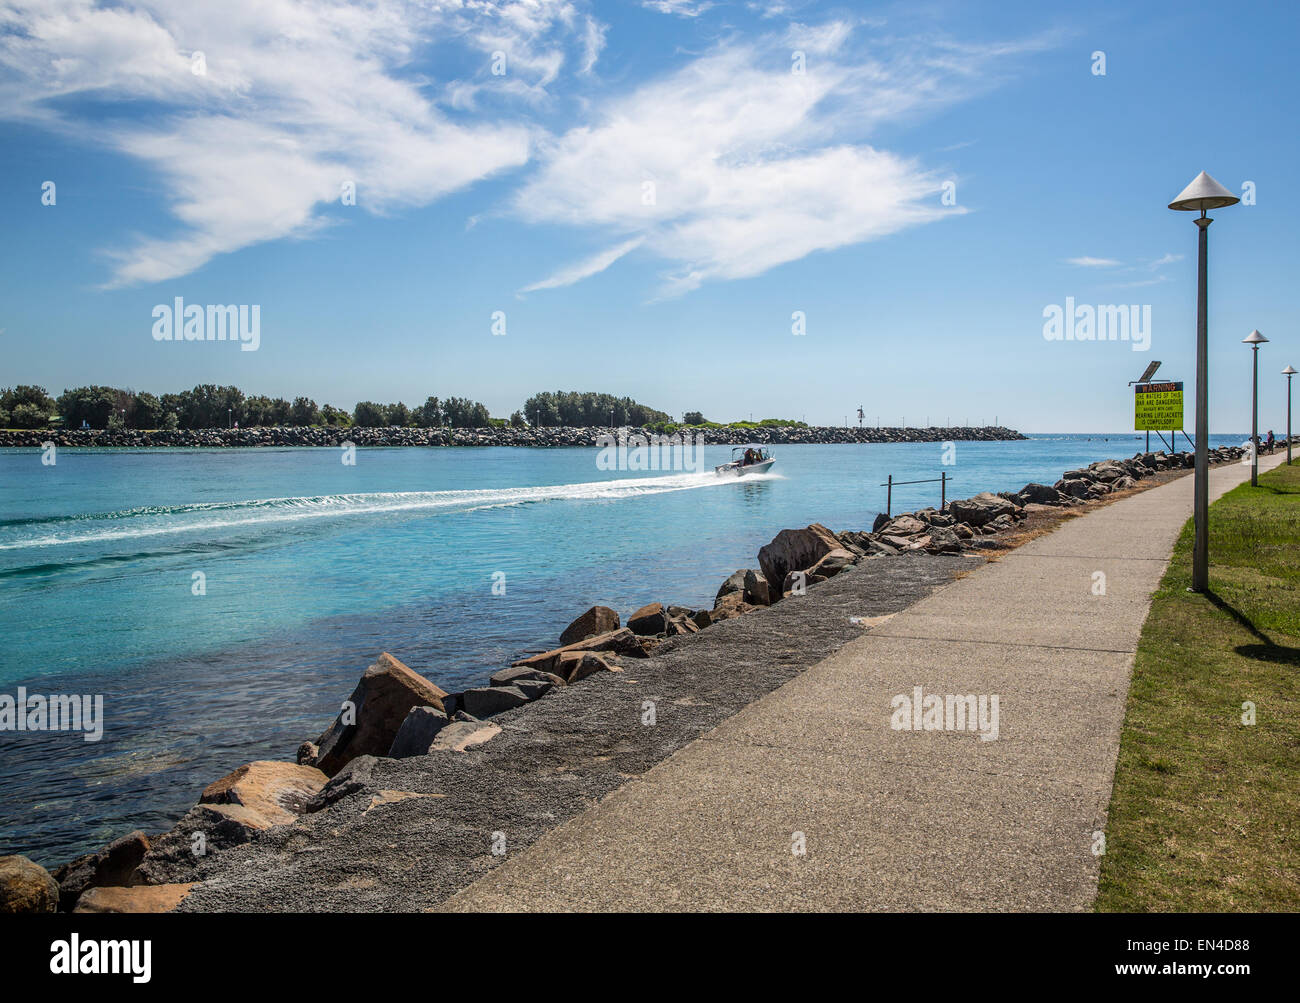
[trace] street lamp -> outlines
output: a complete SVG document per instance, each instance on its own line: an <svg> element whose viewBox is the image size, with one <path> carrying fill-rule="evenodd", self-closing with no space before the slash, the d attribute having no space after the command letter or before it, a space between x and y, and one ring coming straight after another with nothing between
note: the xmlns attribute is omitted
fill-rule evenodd
<svg viewBox="0 0 1300 1003"><path fill-rule="evenodd" d="M1252 487L1258 486L1258 447L1259 443L1258 430L1258 350L1260 345L1269 341L1258 330L1254 330L1242 342L1252 346L1253 368L1252 399L1252 425L1251 446L1252 460L1251 483Z"/></svg>
<svg viewBox="0 0 1300 1003"><path fill-rule="evenodd" d="M1287 465L1291 465L1292 461L1292 447L1291 443L1292 439L1291 422L1291 378L1298 371L1289 365L1282 372L1287 378Z"/></svg>
<svg viewBox="0 0 1300 1003"><path fill-rule="evenodd" d="M1179 211L1199 211L1201 216L1194 221L1199 228L1198 251L1196 426L1194 489L1194 539L1192 589L1201 593L1208 589L1208 340L1207 315L1207 243L1208 227L1212 220L1206 216L1206 211L1236 204L1240 200L1206 173L1202 171L1167 208Z"/></svg>

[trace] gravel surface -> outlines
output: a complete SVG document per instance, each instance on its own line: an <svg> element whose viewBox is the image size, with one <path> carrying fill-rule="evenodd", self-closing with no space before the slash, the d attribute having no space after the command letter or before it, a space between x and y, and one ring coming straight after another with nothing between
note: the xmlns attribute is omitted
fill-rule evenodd
<svg viewBox="0 0 1300 1003"><path fill-rule="evenodd" d="M416 911L432 908L504 860L493 844L512 855L861 634L850 618L895 613L983 561L980 557L915 555L868 560L798 597L662 644L653 659L621 659L622 673L601 673L492 718L504 731L485 745L461 754L443 753L403 760L379 759L360 764L351 793L288 826L267 831L253 842L217 850L197 860L189 854L185 822L169 838L156 842L149 864L151 881L201 881L179 911ZM642 724L647 700L654 704L655 724ZM395 797L392 792L434 796Z"/></svg>

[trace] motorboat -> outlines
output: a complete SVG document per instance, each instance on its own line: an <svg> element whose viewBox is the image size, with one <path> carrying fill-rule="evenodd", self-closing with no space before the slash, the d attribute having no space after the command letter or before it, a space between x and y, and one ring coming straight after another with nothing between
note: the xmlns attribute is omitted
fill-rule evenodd
<svg viewBox="0 0 1300 1003"><path fill-rule="evenodd" d="M759 444L749 444L733 447L731 461L715 467L715 474L738 476L767 473L775 462L766 446Z"/></svg>

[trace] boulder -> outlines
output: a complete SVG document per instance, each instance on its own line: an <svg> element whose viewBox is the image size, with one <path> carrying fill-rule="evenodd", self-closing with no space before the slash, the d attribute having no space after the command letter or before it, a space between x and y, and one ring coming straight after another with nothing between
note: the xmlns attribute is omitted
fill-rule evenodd
<svg viewBox="0 0 1300 1003"><path fill-rule="evenodd" d="M557 669L566 673L565 677L568 683L572 684L597 672L608 671L622 671L616 665L609 661L607 657L601 654L592 652L567 652L558 664Z"/></svg>
<svg viewBox="0 0 1300 1003"><path fill-rule="evenodd" d="M1007 514L1002 514L984 525L983 529L987 532L1003 532L1015 528L1015 522L1011 515Z"/></svg>
<svg viewBox="0 0 1300 1003"><path fill-rule="evenodd" d="M308 742L302 742L299 747L296 754L296 760L299 765L310 766L315 766L319 759L319 749L314 743Z"/></svg>
<svg viewBox="0 0 1300 1003"><path fill-rule="evenodd" d="M855 557L845 549L836 549L826 554L807 570L810 575L819 575L827 578L832 577L855 563Z"/></svg>
<svg viewBox="0 0 1300 1003"><path fill-rule="evenodd" d="M427 754L438 733L451 722L444 712L430 706L413 707L398 730L388 754L388 758L406 758Z"/></svg>
<svg viewBox="0 0 1300 1003"><path fill-rule="evenodd" d="M872 534L880 531L884 526L888 524L890 520L890 516L885 513L878 513L873 522Z"/></svg>
<svg viewBox="0 0 1300 1003"><path fill-rule="evenodd" d="M954 533L962 540L968 540L974 537L975 533L969 524L963 522L956 524L953 528Z"/></svg>
<svg viewBox="0 0 1300 1003"><path fill-rule="evenodd" d="M734 593L743 591L746 572L745 568L735 572L726 579L715 595L715 601L730 593Z"/></svg>
<svg viewBox="0 0 1300 1003"><path fill-rule="evenodd" d="M82 895L74 911L78 913L110 913L115 914L144 913L166 913L174 911L188 895L196 883L190 883L127 887L102 887L92 888Z"/></svg>
<svg viewBox="0 0 1300 1003"><path fill-rule="evenodd" d="M922 533L926 530L926 523L911 515L900 515L889 522L880 532L884 534L904 537L916 535Z"/></svg>
<svg viewBox="0 0 1300 1003"><path fill-rule="evenodd" d="M547 682L554 686L561 686L565 684L565 679L552 672L531 668L519 666L499 670L490 677L490 685L495 686L504 686L515 685L523 681Z"/></svg>
<svg viewBox="0 0 1300 1003"><path fill-rule="evenodd" d="M82 893L91 887L106 886L125 886L134 883L136 871L150 848L150 842L142 831L137 830L119 838L97 852L82 856L56 869L52 874L59 887L60 908L64 911L71 911Z"/></svg>
<svg viewBox="0 0 1300 1003"><path fill-rule="evenodd" d="M754 606L765 606L770 605L772 601L768 581L760 571L748 570L744 576L743 601Z"/></svg>
<svg viewBox="0 0 1300 1003"><path fill-rule="evenodd" d="M1017 507L1013 502L988 492L983 492L970 499L954 500L948 503L948 510L958 522L965 522L974 527L979 527L1003 514L1010 515L1016 511Z"/></svg>
<svg viewBox="0 0 1300 1003"><path fill-rule="evenodd" d="M430 753L443 752L464 753L469 749L484 743L501 733L501 729L498 725L479 721L454 721L439 732L429 750Z"/></svg>
<svg viewBox="0 0 1300 1003"><path fill-rule="evenodd" d="M691 620L685 617L679 617L677 618L670 618L668 622L667 633L668 637L684 636L698 633L700 628Z"/></svg>
<svg viewBox="0 0 1300 1003"><path fill-rule="evenodd" d="M333 776L349 761L359 755L385 756L405 718L413 707L428 706L445 711L442 701L447 693L387 653L382 653L374 664L367 668L344 709L331 727L315 743L320 749L319 767L326 775Z"/></svg>
<svg viewBox="0 0 1300 1003"><path fill-rule="evenodd" d="M872 540L868 548L869 555L876 556L892 556L900 553L900 547L882 540Z"/></svg>
<svg viewBox="0 0 1300 1003"><path fill-rule="evenodd" d="M1091 482L1081 478L1064 478L1055 483L1055 489L1063 496L1075 498L1088 498Z"/></svg>
<svg viewBox="0 0 1300 1003"><path fill-rule="evenodd" d="M755 608L743 600L743 595L739 593L732 593L719 600L712 611L711 618L714 623L739 616Z"/></svg>
<svg viewBox="0 0 1300 1003"><path fill-rule="evenodd" d="M307 806L308 814L318 812L349 796L369 789L372 785L372 774L378 760L373 756L365 755L352 760L330 780L322 790Z"/></svg>
<svg viewBox="0 0 1300 1003"><path fill-rule="evenodd" d="M487 717L522 705L529 702L529 696L517 686L490 686L466 690L462 695L461 704L464 712L476 718Z"/></svg>
<svg viewBox="0 0 1300 1003"><path fill-rule="evenodd" d="M573 652L592 651L606 651L616 655L623 655L629 657L646 657L637 637L629 626L570 645L521 659L513 663L514 668L524 667L553 673L564 678L568 678L555 668L562 655Z"/></svg>
<svg viewBox="0 0 1300 1003"><path fill-rule="evenodd" d="M930 542L925 549L931 554L952 553L959 553L963 549L961 539L953 529L942 526L932 526L929 534Z"/></svg>
<svg viewBox="0 0 1300 1003"><path fill-rule="evenodd" d="M761 569L767 582L784 582L786 574L791 571L809 569L830 552L842 549L836 536L823 525L814 523L803 529L787 529L780 531L772 541L760 549L758 556Z"/></svg>
<svg viewBox="0 0 1300 1003"><path fill-rule="evenodd" d="M603 606L593 606L567 626L559 638L561 646L581 641L588 638L615 630L621 626L619 616L613 609Z"/></svg>
<svg viewBox="0 0 1300 1003"><path fill-rule="evenodd" d="M667 616L661 603L655 602L642 607L628 617L628 626L634 634L642 636L652 636L665 632L667 621Z"/></svg>
<svg viewBox="0 0 1300 1003"><path fill-rule="evenodd" d="M683 618L690 619L694 617L696 611L690 608L677 605L671 605L667 607L667 612L669 620Z"/></svg>
<svg viewBox="0 0 1300 1003"><path fill-rule="evenodd" d="M698 629L704 629L712 625L714 621L714 614L712 610L701 610L696 612L692 619Z"/></svg>
<svg viewBox="0 0 1300 1003"><path fill-rule="evenodd" d="M1128 490L1138 486L1137 481L1132 477L1128 475L1124 475L1111 483L1111 491L1117 491Z"/></svg>
<svg viewBox="0 0 1300 1003"><path fill-rule="evenodd" d="M41 913L55 913L60 901L60 887L51 875L42 867L23 855L0 856L0 914Z"/></svg>
<svg viewBox="0 0 1300 1003"><path fill-rule="evenodd" d="M262 829L289 823L307 810L307 806L324 788L329 778L319 769L287 762L256 761L245 765L209 785L202 793L199 804L240 806L251 814L237 813L251 828Z"/></svg>
<svg viewBox="0 0 1300 1003"><path fill-rule="evenodd" d="M1047 485L1032 482L1025 485L1018 494L1024 503L1047 504L1054 504L1061 502L1061 492L1054 488Z"/></svg>
<svg viewBox="0 0 1300 1003"><path fill-rule="evenodd" d="M1108 483L1114 482L1127 474L1126 469L1118 463L1107 460L1090 465L1090 469L1096 479Z"/></svg>

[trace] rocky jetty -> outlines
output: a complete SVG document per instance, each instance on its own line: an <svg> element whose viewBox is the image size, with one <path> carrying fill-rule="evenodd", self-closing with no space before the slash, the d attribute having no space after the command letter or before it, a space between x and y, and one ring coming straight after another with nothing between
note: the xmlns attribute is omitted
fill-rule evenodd
<svg viewBox="0 0 1300 1003"><path fill-rule="evenodd" d="M504 733L490 718L524 707L597 674L625 672L631 662L671 651L717 624L762 607L782 605L836 576L853 573L871 562L910 555L954 556L999 546L997 535L1017 529L1033 512L1087 505L1133 488L1159 472L1193 467L1194 454L1155 452L1099 462L1068 472L1052 485L1030 483L1016 492L984 493L915 512L877 515L870 529L832 530L820 524L780 531L757 555L758 568L738 569L721 584L710 609L651 602L632 613L625 625L610 607L592 606L561 631L558 647L525 656L492 674L487 685L449 694L385 652L365 672L335 721L313 742L303 742L296 763L263 761L245 764L207 787L194 807L167 833L151 838L137 831L49 873L24 857L0 857L0 912L138 912L175 910L204 878L206 856L270 837L364 793L370 797L363 811L415 798L442 798L445 794L382 787L376 778L399 760L407 763L418 757L459 757L473 769L478 750ZM1210 451L1213 464L1239 460L1245 451L1235 446Z"/></svg>
<svg viewBox="0 0 1300 1003"><path fill-rule="evenodd" d="M650 436L654 430L646 428L614 429L599 427L520 428L510 427L470 428L356 427L257 427L234 429L168 430L0 430L0 448L39 447L50 441L61 447L150 448L337 447L347 443L367 447L455 446L470 447L506 446L538 448L596 447L612 432L621 438L635 435ZM679 434L702 434L706 444L737 445L753 442L776 444L823 444L1018 440L1027 438L1015 430L999 427L929 428L865 428L774 426L754 428L681 428Z"/></svg>

